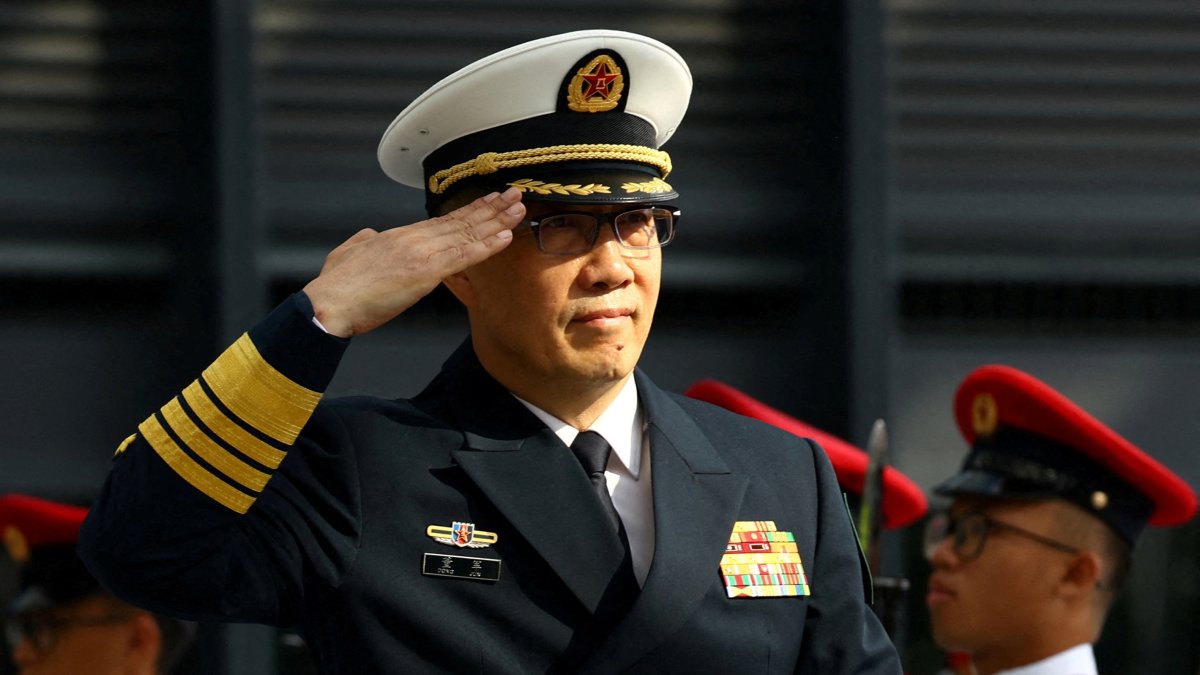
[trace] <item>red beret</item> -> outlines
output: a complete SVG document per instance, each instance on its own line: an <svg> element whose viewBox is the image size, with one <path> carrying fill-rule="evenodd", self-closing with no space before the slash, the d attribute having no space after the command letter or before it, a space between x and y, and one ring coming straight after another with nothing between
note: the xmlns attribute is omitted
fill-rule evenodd
<svg viewBox="0 0 1200 675"><path fill-rule="evenodd" d="M82 507L59 503L19 494L0 495L0 533L9 556L21 566L20 594L9 608L9 613L18 613L69 601L99 590L99 585L87 571L75 552L80 528L88 510Z"/></svg>
<svg viewBox="0 0 1200 675"><path fill-rule="evenodd" d="M1181 478L1042 381L1022 371L1002 365L986 365L970 373L957 390L953 410L959 428L972 449L960 473L935 489L945 495L975 494L1022 498L1059 497L1073 502L1111 525L1132 544L1146 523L1165 527L1186 522L1197 512L1197 496Z"/></svg>
<svg viewBox="0 0 1200 675"><path fill-rule="evenodd" d="M869 458L864 451L839 438L818 429L767 405L728 385L714 380L702 380L692 385L685 393L689 397L715 404L736 413L757 419L799 436L813 439L824 449L832 464L842 489L861 497ZM883 473L883 526L889 529L906 526L924 516L928 508L927 500L921 489L905 475L891 467L885 467Z"/></svg>
<svg viewBox="0 0 1200 675"><path fill-rule="evenodd" d="M73 544L77 541L79 531L88 510L85 508L58 503L20 494L0 494L0 530L10 557L19 562L28 558L31 549L53 544Z"/></svg>

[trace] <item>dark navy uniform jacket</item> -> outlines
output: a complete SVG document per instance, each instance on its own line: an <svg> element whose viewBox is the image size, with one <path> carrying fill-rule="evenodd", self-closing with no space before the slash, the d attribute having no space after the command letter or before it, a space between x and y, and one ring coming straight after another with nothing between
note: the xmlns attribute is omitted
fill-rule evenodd
<svg viewBox="0 0 1200 675"><path fill-rule="evenodd" d="M409 401L361 397L315 403L332 376L346 344L314 327L306 297L298 293L221 356L195 383L148 419L123 446L82 531L81 554L94 574L116 594L139 605L188 618L292 625L302 633L325 673L900 673L897 654L864 599L865 570L831 465L816 444L704 403L662 392L640 371L635 374L651 451L656 540L652 566L637 601L609 627L593 617L621 555L582 469L560 440L483 370L467 341L423 392ZM804 597L728 598L719 569L735 521L768 521L793 534L811 592ZM497 581L423 574L425 554L500 561ZM496 537L491 545L465 549L435 541L426 530L465 521Z"/></svg>

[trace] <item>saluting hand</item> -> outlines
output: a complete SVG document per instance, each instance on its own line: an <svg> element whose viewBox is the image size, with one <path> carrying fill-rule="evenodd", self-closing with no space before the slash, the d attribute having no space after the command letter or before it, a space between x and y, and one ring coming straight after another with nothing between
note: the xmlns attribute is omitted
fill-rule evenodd
<svg viewBox="0 0 1200 675"><path fill-rule="evenodd" d="M368 228L358 232L329 253L318 277L303 288L313 305L316 317L331 334L346 337L365 333L396 317L430 292L447 276L461 271L503 250L512 240L512 231L524 218L525 210L519 189L511 188L502 194L492 193L443 216L379 232Z"/></svg>

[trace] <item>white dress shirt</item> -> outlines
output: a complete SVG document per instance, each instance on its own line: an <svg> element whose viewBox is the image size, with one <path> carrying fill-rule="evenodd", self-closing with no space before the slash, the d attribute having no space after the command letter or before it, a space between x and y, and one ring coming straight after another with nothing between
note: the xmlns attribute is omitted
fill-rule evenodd
<svg viewBox="0 0 1200 675"><path fill-rule="evenodd" d="M644 420L633 376L629 377L614 401L588 429L602 435L612 448L606 472L606 483L616 509L624 525L631 550L633 569L639 584L644 584L654 553L655 529L651 483L650 447L646 437ZM527 401L514 396L545 424L569 447L580 431Z"/></svg>
<svg viewBox="0 0 1200 675"><path fill-rule="evenodd" d="M996 675L1097 675L1097 670L1092 645L1088 643L1084 643L1032 664L998 672Z"/></svg>

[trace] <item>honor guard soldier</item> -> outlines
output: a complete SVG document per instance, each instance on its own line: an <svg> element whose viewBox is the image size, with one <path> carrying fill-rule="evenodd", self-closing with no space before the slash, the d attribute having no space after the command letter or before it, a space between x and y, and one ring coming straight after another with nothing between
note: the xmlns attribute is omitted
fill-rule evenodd
<svg viewBox="0 0 1200 675"><path fill-rule="evenodd" d="M1098 638L1108 611L1129 572L1132 549L1145 525L1172 526L1187 522L1197 511L1197 497L1182 479L1040 380L1008 366L990 365L975 370L961 384L954 400L955 421L971 449L960 471L934 490L954 500L947 515L931 520L926 550L932 566L927 600L934 640L945 649L970 653L978 675L990 675L1017 669L1023 675L1096 674L1092 645Z"/></svg>
<svg viewBox="0 0 1200 675"><path fill-rule="evenodd" d="M87 509L17 494L0 495L0 530L8 556L19 567L19 587L16 597L9 601L5 610L6 634L10 657L21 675L163 675L170 673L185 652L196 630L193 623L153 615L107 594L85 568L74 550Z"/></svg>
<svg viewBox="0 0 1200 675"><path fill-rule="evenodd" d="M811 442L661 389L636 367L657 305L663 248L674 237L680 215L665 144L682 121L692 88L688 66L671 48L642 35L595 29L544 38L496 53L441 80L401 112L382 137L377 156L387 176L425 191L430 220L383 231L361 230L332 252L318 276L230 347L185 391L147 418L119 449L108 481L84 528L83 554L90 567L115 593L159 610L215 619L295 626L325 673L686 673L755 671L765 673L900 673L896 652L865 601L857 548L828 459ZM471 333L415 398L320 400L350 339L395 318L441 283L465 306ZM720 565L731 541L787 543L796 574L724 576ZM783 556L754 550L741 561L748 568Z"/></svg>
<svg viewBox="0 0 1200 675"><path fill-rule="evenodd" d="M863 493L868 480L876 477L868 477L870 463L867 453L842 439L778 410L723 382L707 379L696 382L685 392L687 396L718 405L733 412L763 421L800 437L814 440L828 456L850 507L861 514ZM881 484L878 508L882 529L897 529L909 526L924 517L928 510L928 502L922 490L907 476L893 467L880 465L877 479ZM908 579L901 577L871 577L868 571L867 576L872 579L874 601L872 605L891 636L897 633L905 595L909 585ZM859 532L865 550L878 556L880 545L875 533ZM870 561L874 572L879 573L879 560Z"/></svg>

